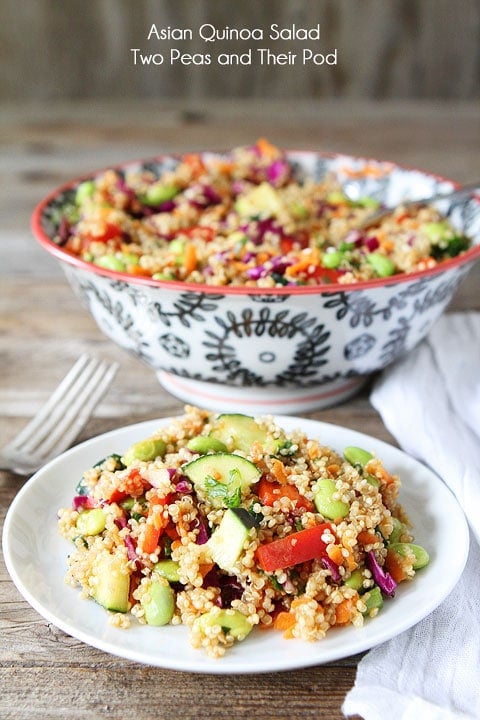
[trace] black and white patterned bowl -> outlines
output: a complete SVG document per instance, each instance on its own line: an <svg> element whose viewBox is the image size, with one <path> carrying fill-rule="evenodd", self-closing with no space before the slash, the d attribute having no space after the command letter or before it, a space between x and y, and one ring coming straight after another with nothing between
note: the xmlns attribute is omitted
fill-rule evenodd
<svg viewBox="0 0 480 720"><path fill-rule="evenodd" d="M457 229L471 238L474 246L464 254L444 262L430 270L349 285L283 287L275 289L220 287L153 280L103 269L76 258L53 242L59 207L72 198L80 179L56 190L38 205L32 216L32 232L43 247L60 261L75 292L83 299L101 330L113 341L151 366L166 389L184 401L215 409L267 413L295 413L337 404L355 393L370 374L381 369L418 344L444 310L469 269L480 256L480 203L478 197L468 197L436 203ZM359 197L371 196L388 205L447 191L456 183L418 170L404 168L391 163L347 156L292 151L289 155L299 172L319 179L332 172L349 192L357 192ZM119 170L148 168L159 173L178 162L174 157L162 157L120 166Z"/></svg>

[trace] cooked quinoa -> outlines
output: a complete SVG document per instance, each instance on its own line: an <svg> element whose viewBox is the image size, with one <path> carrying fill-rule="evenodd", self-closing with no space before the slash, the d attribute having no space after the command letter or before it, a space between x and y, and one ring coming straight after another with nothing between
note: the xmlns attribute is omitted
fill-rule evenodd
<svg viewBox="0 0 480 720"><path fill-rule="evenodd" d="M187 624L192 645L217 658L257 626L282 631L286 638L320 641L331 627L353 625L357 628L380 612L385 597L391 603L397 583L411 580L417 570L428 562L427 552L413 542L410 525L398 501L400 482L368 451L354 447L344 449L342 455L299 430L286 433L270 416L255 418L238 414L216 414L187 405L183 416L174 419L153 436L102 460L84 473L70 507L59 510L59 532L75 546L68 558L67 583L80 588L83 598L93 598L111 612L110 622L125 629L132 622L152 625Z"/></svg>
<svg viewBox="0 0 480 720"><path fill-rule="evenodd" d="M73 197L59 213L55 241L72 254L105 269L166 281L178 281L218 286L273 287L357 282L428 269L466 250L470 246L433 207L398 208L378 224L361 231L355 230L359 224L379 203L368 197L350 200L333 176L317 182L308 177L301 178L289 156L265 140L259 140L254 146L237 148L225 155L186 154L161 174L145 167L140 171L111 169L79 185Z"/></svg>

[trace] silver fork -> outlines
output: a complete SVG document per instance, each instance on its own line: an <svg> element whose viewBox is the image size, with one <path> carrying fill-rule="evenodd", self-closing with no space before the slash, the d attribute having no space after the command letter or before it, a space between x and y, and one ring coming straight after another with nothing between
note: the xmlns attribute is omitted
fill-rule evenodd
<svg viewBox="0 0 480 720"><path fill-rule="evenodd" d="M115 376L119 363L109 363L83 354L77 361L57 387L47 401L22 431L10 442L0 450L0 468L27 475L35 471L50 459L69 447L84 426Z"/></svg>

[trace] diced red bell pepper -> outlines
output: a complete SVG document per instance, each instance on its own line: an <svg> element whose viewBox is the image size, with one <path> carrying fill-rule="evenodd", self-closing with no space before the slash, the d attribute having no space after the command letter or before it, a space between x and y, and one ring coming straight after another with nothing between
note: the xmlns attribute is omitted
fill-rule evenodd
<svg viewBox="0 0 480 720"><path fill-rule="evenodd" d="M329 268L325 268L321 266L317 266L313 272L309 272L308 275L309 278L315 278L319 283L330 284L334 283L338 283L339 279L346 272L340 270Z"/></svg>
<svg viewBox="0 0 480 720"><path fill-rule="evenodd" d="M215 238L216 232L214 228L207 226L197 225L183 230L180 232L190 238L198 238L206 242L211 242Z"/></svg>
<svg viewBox="0 0 480 720"><path fill-rule="evenodd" d="M269 506L273 506L274 502L283 497L288 497L292 502L296 500L296 507L312 512L314 508L313 503L300 493L296 487L292 485L269 481L267 478L263 477L260 481L258 487L258 494L261 504Z"/></svg>
<svg viewBox="0 0 480 720"><path fill-rule="evenodd" d="M259 546L257 550L257 558L260 565L265 572L269 572L294 566L301 563L328 555L326 549L328 544L322 539L326 530L333 534L332 526L328 523L323 523L312 527L292 533L285 537Z"/></svg>
<svg viewBox="0 0 480 720"><path fill-rule="evenodd" d="M98 234L86 234L82 236L81 243L83 250L88 250L90 244L95 242L106 243L116 238L115 249L120 250L122 239L122 231L120 227L113 223L107 222L104 225L103 231Z"/></svg>
<svg viewBox="0 0 480 720"><path fill-rule="evenodd" d="M163 517L163 508L170 502L171 494L169 494L165 497L161 498L157 496L150 498L149 502L150 506L146 521L145 531L141 548L144 553L151 554L156 550L160 537L163 533L169 521L169 520ZM156 512L154 508L158 505L162 507L162 512Z"/></svg>

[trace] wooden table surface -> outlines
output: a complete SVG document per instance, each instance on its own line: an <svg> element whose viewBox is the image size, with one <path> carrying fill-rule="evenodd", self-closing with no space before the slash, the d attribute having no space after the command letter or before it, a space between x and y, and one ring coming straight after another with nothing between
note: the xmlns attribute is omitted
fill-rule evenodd
<svg viewBox="0 0 480 720"><path fill-rule="evenodd" d="M480 114L474 104L336 103L256 104L225 101L206 105L157 104L101 105L3 107L0 122L0 261L1 289L0 346L0 436L2 444L15 434L36 411L79 354L86 350L120 362L121 368L109 392L78 440L130 423L180 413L183 405L160 387L153 373L103 337L86 311L78 303L57 265L32 240L28 220L34 204L53 187L75 176L112 163L173 150L228 147L266 136L283 146L350 152L416 165L466 182L480 178L479 146ZM69 637L39 616L18 593L2 563L0 569L0 640L0 718L121 718L257 718L338 720L344 696L353 684L359 656L321 666L288 672L237 676L198 675L143 666L106 654ZM307 416L356 429L393 442L368 400L368 387L346 404ZM480 269L477 264L461 287L449 309L480 309L479 285ZM0 474L1 523L11 501L26 479L5 471Z"/></svg>

